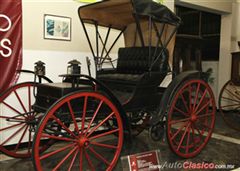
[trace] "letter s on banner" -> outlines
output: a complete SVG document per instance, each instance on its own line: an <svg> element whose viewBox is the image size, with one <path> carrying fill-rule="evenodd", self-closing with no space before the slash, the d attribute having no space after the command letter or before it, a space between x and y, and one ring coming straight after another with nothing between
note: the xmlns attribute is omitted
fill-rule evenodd
<svg viewBox="0 0 240 171"><path fill-rule="evenodd" d="M21 69L22 63L22 4L21 0L0 0L0 55L0 94L16 82L18 78L17 70Z"/></svg>
<svg viewBox="0 0 240 171"><path fill-rule="evenodd" d="M8 39L2 39L4 40L0 41L0 46L8 52L6 53L5 54L3 50L0 50L0 55L7 58L8 57L10 57L12 53L12 50L9 46L11 45L11 41ZM8 46L5 45L5 43L8 43Z"/></svg>

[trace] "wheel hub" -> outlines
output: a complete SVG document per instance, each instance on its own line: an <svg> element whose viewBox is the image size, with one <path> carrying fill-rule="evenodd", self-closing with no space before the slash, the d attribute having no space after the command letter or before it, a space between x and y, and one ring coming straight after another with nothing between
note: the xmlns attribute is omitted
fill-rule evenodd
<svg viewBox="0 0 240 171"><path fill-rule="evenodd" d="M191 122L195 122L197 119L197 115L196 114L192 114L190 118Z"/></svg>
<svg viewBox="0 0 240 171"><path fill-rule="evenodd" d="M36 119L34 115L28 115L25 119L26 123L30 124L34 124Z"/></svg>
<svg viewBox="0 0 240 171"><path fill-rule="evenodd" d="M80 148L85 147L89 146L90 143L87 137L80 137L78 141L79 147L82 147Z"/></svg>

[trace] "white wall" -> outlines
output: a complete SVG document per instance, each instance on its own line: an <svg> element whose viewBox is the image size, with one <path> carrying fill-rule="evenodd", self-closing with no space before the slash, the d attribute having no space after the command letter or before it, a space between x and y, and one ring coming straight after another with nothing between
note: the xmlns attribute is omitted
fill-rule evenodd
<svg viewBox="0 0 240 171"><path fill-rule="evenodd" d="M163 3L163 4L169 8L170 10L174 11L175 5L175 4L174 0L164 0Z"/></svg>
<svg viewBox="0 0 240 171"><path fill-rule="evenodd" d="M85 3L79 3L72 0L23 0L23 49L43 50L70 51L74 51L89 52L89 47L87 43L87 40L81 25L80 20L78 16L78 8ZM44 23L43 25L44 14L49 14L70 17L72 20L72 41L66 41L48 40L43 38L43 29ZM94 27L91 27L90 31L95 39ZM117 48L112 51L116 52Z"/></svg>
<svg viewBox="0 0 240 171"><path fill-rule="evenodd" d="M222 15L221 23L221 30L220 47L219 66L219 70L218 89L218 94L219 94L221 89L225 83L227 81L230 79L231 71L231 32L233 23L232 22L232 14L228 14L230 15Z"/></svg>
<svg viewBox="0 0 240 171"><path fill-rule="evenodd" d="M79 3L75 1L71 0L22 0L23 12L23 69L28 69L33 70L34 62L41 60L47 64L47 76L56 80L56 75L66 73L67 62L72 59L76 59L82 62L83 68L87 67L86 66L86 56L91 57L92 69L91 67L93 73L95 69L92 55L85 35L78 15L78 8L82 5L86 5L83 3ZM70 17L72 21L71 37L71 41L65 41L44 39L44 22L43 22L45 14L49 14L54 15ZM117 53L117 46L123 46L124 42L122 37L117 45L111 50L113 55ZM95 30L93 26L88 26L91 39L95 40ZM112 34L109 36L115 38L119 32L113 30ZM50 72L57 66L55 72ZM94 40L92 45L95 47ZM99 29L104 33L103 29ZM82 73L86 73L84 69Z"/></svg>
<svg viewBox="0 0 240 171"><path fill-rule="evenodd" d="M196 8L207 11L214 11L218 13L231 13L232 11L232 4L233 0L176 0L176 3L179 4L193 8L195 7Z"/></svg>
<svg viewBox="0 0 240 171"><path fill-rule="evenodd" d="M238 45L237 42L238 41L240 41L240 0L237 0L237 1L233 3L233 14L232 12L233 17L232 19L233 23L232 32L232 36L231 38L232 44L231 48L232 52L235 52L240 50Z"/></svg>

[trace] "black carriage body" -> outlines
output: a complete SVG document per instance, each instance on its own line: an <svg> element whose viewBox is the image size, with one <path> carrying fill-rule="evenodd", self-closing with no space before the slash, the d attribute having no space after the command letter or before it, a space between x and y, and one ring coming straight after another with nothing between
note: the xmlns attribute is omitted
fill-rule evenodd
<svg viewBox="0 0 240 171"><path fill-rule="evenodd" d="M44 113L57 101L61 98L70 93L75 92L80 90L85 91L92 90L92 86L85 84L79 84L78 87L74 87L73 88L72 83L67 82L64 82L60 83L49 83L41 84L37 85L37 91L35 104L33 106L34 111ZM61 112L68 112L66 108L65 110L64 107Z"/></svg>

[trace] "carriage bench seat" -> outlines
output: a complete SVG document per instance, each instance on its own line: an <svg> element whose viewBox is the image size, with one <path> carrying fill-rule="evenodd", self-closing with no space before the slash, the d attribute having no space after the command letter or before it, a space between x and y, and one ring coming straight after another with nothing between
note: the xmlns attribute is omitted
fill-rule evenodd
<svg viewBox="0 0 240 171"><path fill-rule="evenodd" d="M108 71L101 73L98 74L97 78L107 84L110 83L118 83L135 85L141 82L141 84L155 84L159 85L164 78L165 78L168 68L168 52L165 48L160 58L155 63L152 68L151 73L149 71L150 63L154 60L150 58L149 57L149 47L127 47L125 48L119 48L118 55L118 60L116 69L113 71ZM155 56L159 55L162 50L162 48L158 48L152 47L150 48L151 52L151 56Z"/></svg>

